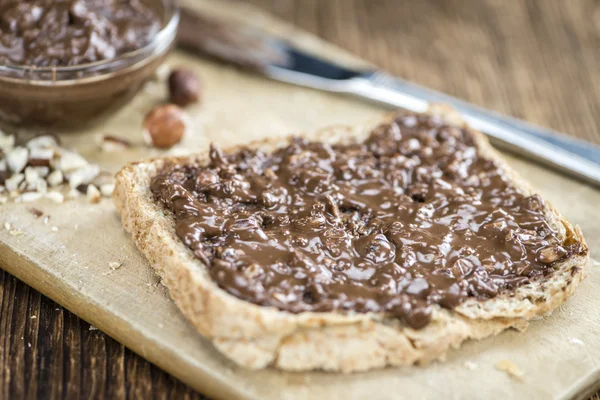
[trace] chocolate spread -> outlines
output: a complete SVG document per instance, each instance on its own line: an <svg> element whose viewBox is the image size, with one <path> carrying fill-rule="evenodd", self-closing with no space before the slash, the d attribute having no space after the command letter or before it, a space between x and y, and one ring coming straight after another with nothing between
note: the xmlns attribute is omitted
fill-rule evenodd
<svg viewBox="0 0 600 400"><path fill-rule="evenodd" d="M160 29L161 23L159 16L139 0L0 0L0 64L15 64L42 67L75 65L110 59L145 46Z"/></svg>
<svg viewBox="0 0 600 400"><path fill-rule="evenodd" d="M294 313L309 311L385 312L416 328L424 327L431 320L432 304L452 309L467 298L488 299L532 280L551 274L555 263L572 253L585 250L561 242L545 217L543 200L537 195L527 196L513 186L496 163L480 155L470 130L446 125L439 119L426 115L404 114L390 124L377 127L363 143L335 145L296 139L288 146L271 153L246 149L225 156L216 146L211 146L209 166L177 165L168 167L151 182L151 189L156 199L174 214L177 235L209 269L211 278L223 289L240 299Z"/></svg>

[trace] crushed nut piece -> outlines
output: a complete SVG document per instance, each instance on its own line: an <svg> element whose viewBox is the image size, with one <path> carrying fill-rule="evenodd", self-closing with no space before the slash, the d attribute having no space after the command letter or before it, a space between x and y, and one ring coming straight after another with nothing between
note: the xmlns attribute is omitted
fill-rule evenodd
<svg viewBox="0 0 600 400"><path fill-rule="evenodd" d="M16 147L6 154L7 164L10 170L14 173L20 173L24 169L27 164L28 160L28 150L23 147Z"/></svg>
<svg viewBox="0 0 600 400"><path fill-rule="evenodd" d="M524 377L524 372L514 363L508 360L501 360L495 365L498 370L506 372L510 376L514 378L522 381Z"/></svg>
<svg viewBox="0 0 600 400"><path fill-rule="evenodd" d="M58 137L53 135L45 134L34 137L27 142L27 147L30 149L50 149L54 148L59 147L60 141Z"/></svg>
<svg viewBox="0 0 600 400"><path fill-rule="evenodd" d="M115 185L114 183L107 183L109 184L104 184L100 186L100 191L103 197L111 197L114 191Z"/></svg>
<svg viewBox="0 0 600 400"><path fill-rule="evenodd" d="M55 167L65 173L73 171L84 168L88 166L88 162L80 155L74 152L70 151L62 151L59 159Z"/></svg>
<svg viewBox="0 0 600 400"><path fill-rule="evenodd" d="M24 232L16 229L13 229L9 231L9 234L12 236L20 236L24 234Z"/></svg>
<svg viewBox="0 0 600 400"><path fill-rule="evenodd" d="M127 148L131 147L131 143L126 139L110 135L105 134L100 137L100 147L102 151L107 152L115 152L122 151Z"/></svg>
<svg viewBox="0 0 600 400"><path fill-rule="evenodd" d="M0 150L2 150L5 154L9 151L14 147L15 143L15 136L13 135L9 135L5 134L2 132L0 132Z"/></svg>
<svg viewBox="0 0 600 400"><path fill-rule="evenodd" d="M15 201L18 202L34 202L39 200L43 197L43 193L33 192L25 192L20 195Z"/></svg>
<svg viewBox="0 0 600 400"><path fill-rule="evenodd" d="M80 185L89 183L98 175L99 171L99 167L96 165L88 165L72 171L68 176L69 184L71 188L76 188Z"/></svg>
<svg viewBox="0 0 600 400"><path fill-rule="evenodd" d="M48 215L44 217L43 222L46 226L47 225L50 219L50 216Z"/></svg>
<svg viewBox="0 0 600 400"><path fill-rule="evenodd" d="M78 197L82 194L74 188L72 188L72 190L71 188L67 194L67 197L71 199L73 199Z"/></svg>
<svg viewBox="0 0 600 400"><path fill-rule="evenodd" d="M52 226L51 229L52 232L58 232L59 230L59 228L55 226Z"/></svg>
<svg viewBox="0 0 600 400"><path fill-rule="evenodd" d="M62 193L54 191L49 192L45 193L45 197L50 200L51 200L56 203L60 203L59 204L64 202L64 196Z"/></svg>
<svg viewBox="0 0 600 400"><path fill-rule="evenodd" d="M30 150L28 164L31 166L42 166L49 167L54 156L54 150L50 149L42 148L34 148Z"/></svg>
<svg viewBox="0 0 600 400"><path fill-rule="evenodd" d="M18 173L16 173L6 180L4 184L5 184L6 189L10 191L14 191L18 189L19 185L23 182L25 178L24 174Z"/></svg>
<svg viewBox="0 0 600 400"><path fill-rule="evenodd" d="M39 218L43 216L44 215L43 211L40 210L36 208L30 207L32 208L28 208L28 210L31 214L35 216L35 218Z"/></svg>
<svg viewBox="0 0 600 400"><path fill-rule="evenodd" d="M87 188L86 196L89 202L94 204L99 202L100 201L102 197L101 193L95 185L90 184Z"/></svg>
<svg viewBox="0 0 600 400"><path fill-rule="evenodd" d="M5 230L8 231L11 229L11 224L7 222L5 222L4 225Z"/></svg>
<svg viewBox="0 0 600 400"><path fill-rule="evenodd" d="M122 263L118 262L109 262L109 266L112 270L116 270L120 268L122 265Z"/></svg>
<svg viewBox="0 0 600 400"><path fill-rule="evenodd" d="M47 181L50 186L53 187L60 185L64 181L64 177L62 171L60 170L55 170L49 174L47 178Z"/></svg>

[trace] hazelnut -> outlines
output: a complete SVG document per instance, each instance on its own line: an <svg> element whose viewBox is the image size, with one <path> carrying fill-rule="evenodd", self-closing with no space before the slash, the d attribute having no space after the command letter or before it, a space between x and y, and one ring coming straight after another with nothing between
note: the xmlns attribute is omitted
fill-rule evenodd
<svg viewBox="0 0 600 400"><path fill-rule="evenodd" d="M200 93L200 85L197 76L192 71L185 69L180 68L173 70L169 76L168 83L170 95L170 101L175 104L183 107L199 101Z"/></svg>
<svg viewBox="0 0 600 400"><path fill-rule="evenodd" d="M558 260L565 256L567 252L563 247L557 246L548 246L541 249L538 253L538 260L543 263L549 264Z"/></svg>
<svg viewBox="0 0 600 400"><path fill-rule="evenodd" d="M171 104L156 107L148 113L144 121L144 137L147 143L159 148L169 148L178 143L184 135L185 129L184 114L178 106Z"/></svg>

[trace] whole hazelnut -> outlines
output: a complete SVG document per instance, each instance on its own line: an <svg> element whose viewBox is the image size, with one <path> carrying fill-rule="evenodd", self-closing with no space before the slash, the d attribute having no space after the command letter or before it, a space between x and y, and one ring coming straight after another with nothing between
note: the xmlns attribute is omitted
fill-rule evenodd
<svg viewBox="0 0 600 400"><path fill-rule="evenodd" d="M175 104L183 107L199 101L200 95L200 84L198 78L192 71L183 68L173 69L168 80L170 95L170 101Z"/></svg>
<svg viewBox="0 0 600 400"><path fill-rule="evenodd" d="M144 138L149 145L160 148L169 148L181 141L185 133L185 120L183 111L178 106L171 104L154 107L146 116L144 122Z"/></svg>

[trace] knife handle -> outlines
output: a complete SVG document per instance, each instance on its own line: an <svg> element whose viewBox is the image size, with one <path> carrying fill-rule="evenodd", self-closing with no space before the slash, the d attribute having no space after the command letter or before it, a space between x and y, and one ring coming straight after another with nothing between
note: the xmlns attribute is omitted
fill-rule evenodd
<svg viewBox="0 0 600 400"><path fill-rule="evenodd" d="M564 136L549 130L537 127L516 119L498 114L481 108L447 95L377 72L367 74L354 80L353 84L348 86L347 92L365 98L394 107L398 107L414 111L425 111L431 103L441 103L450 105L460 113L467 124L489 136L492 143L506 150L535 159L549 165L560 169L596 185L600 185L600 150L597 146Z"/></svg>

